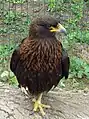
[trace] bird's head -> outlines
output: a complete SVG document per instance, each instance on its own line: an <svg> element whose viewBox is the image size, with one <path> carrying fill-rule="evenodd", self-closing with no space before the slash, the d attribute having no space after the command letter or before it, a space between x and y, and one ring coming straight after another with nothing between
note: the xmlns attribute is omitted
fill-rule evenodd
<svg viewBox="0 0 89 119"><path fill-rule="evenodd" d="M36 36L41 37L50 37L55 36L56 31L57 32L61 33L65 33L66 35L66 30L54 17L50 16L44 16L39 18L38 18L33 21L30 26L30 31L32 35L33 33L33 36L38 37Z"/></svg>

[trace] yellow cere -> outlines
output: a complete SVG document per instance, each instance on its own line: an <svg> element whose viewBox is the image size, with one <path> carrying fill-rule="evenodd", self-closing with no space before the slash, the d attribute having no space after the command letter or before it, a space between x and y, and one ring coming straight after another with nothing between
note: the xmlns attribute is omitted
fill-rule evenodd
<svg viewBox="0 0 89 119"><path fill-rule="evenodd" d="M56 32L60 30L63 26L60 24L59 24L55 27L51 26L50 28L50 32Z"/></svg>
<svg viewBox="0 0 89 119"><path fill-rule="evenodd" d="M50 27L50 32L55 32L59 29L57 25L57 27L52 27L54 26Z"/></svg>

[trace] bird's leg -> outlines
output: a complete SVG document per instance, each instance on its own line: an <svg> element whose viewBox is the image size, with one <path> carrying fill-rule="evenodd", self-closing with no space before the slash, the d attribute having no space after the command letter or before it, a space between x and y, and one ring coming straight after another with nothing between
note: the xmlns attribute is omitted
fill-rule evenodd
<svg viewBox="0 0 89 119"><path fill-rule="evenodd" d="M41 103L42 96L42 92L38 97L37 101L36 99L33 100L34 104L34 109L32 110L36 112L38 109L39 109L43 117L45 114L45 113L43 109L44 108L51 108L49 107L51 106L47 105Z"/></svg>

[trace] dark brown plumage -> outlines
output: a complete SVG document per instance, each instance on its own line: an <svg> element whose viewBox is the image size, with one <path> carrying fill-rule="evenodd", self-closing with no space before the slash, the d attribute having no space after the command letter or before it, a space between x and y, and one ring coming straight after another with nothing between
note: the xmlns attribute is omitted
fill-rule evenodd
<svg viewBox="0 0 89 119"><path fill-rule="evenodd" d="M55 32L56 32L58 28L58 22L54 18L50 16L47 16L42 18L42 17L35 20L34 20L30 26L30 30L29 37L28 37L22 41L22 42L18 49L17 49L13 52L11 60L10 67L12 71L16 76L20 86L24 87L24 88L28 87L29 91L33 94L39 94L45 91L49 92L48 91L54 86L58 86L57 85L61 78L65 77L66 78L68 77L69 71L69 58L67 53L63 48L61 43L59 39L58 41L55 36ZM62 26L62 30L60 27L60 32L66 31L64 30ZM54 28L56 28L56 31L55 30Z"/></svg>

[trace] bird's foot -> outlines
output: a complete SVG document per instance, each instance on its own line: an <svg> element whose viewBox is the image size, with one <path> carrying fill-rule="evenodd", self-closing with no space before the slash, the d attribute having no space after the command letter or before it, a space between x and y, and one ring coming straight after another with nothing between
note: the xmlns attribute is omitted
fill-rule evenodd
<svg viewBox="0 0 89 119"><path fill-rule="evenodd" d="M34 107L33 111L35 112L39 109L43 117L44 115L45 117L45 113L43 109L44 108L50 108L50 106L48 105L42 104L41 101L35 99L31 100L34 102Z"/></svg>

